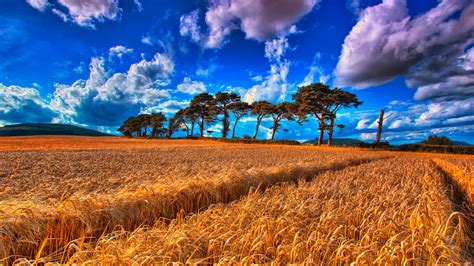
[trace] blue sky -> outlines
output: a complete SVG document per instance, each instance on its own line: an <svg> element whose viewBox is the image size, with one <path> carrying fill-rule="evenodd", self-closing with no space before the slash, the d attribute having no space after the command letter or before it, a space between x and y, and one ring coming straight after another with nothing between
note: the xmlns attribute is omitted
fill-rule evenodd
<svg viewBox="0 0 474 266"><path fill-rule="evenodd" d="M357 94L364 103L359 109L343 110L336 120L347 127L335 137L351 137L373 142L378 111L387 106L387 118L383 138L393 143L415 142L433 134L449 136L453 139L474 142L474 4L468 0L384 0L200 0L196 1L132 0L0 0L0 121L2 125L26 122L56 122L76 124L113 133L125 118L141 113L162 111L169 116L182 107L198 92L237 91L245 101L265 100L276 102L290 99L298 86L321 81L333 86L338 86ZM283 124L286 131L278 132L276 138L304 140L316 137L316 123L311 121L301 126L293 122ZM252 134L255 122L250 116L239 124L237 135ZM265 121L259 137L267 138L270 121ZM221 127L217 124L209 127L218 134Z"/></svg>

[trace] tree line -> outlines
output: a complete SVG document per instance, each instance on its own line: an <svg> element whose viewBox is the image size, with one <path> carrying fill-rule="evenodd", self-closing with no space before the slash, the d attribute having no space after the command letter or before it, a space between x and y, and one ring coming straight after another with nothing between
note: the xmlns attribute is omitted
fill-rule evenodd
<svg viewBox="0 0 474 266"><path fill-rule="evenodd" d="M217 123L222 123L222 138L227 138L232 131L230 138L235 138L237 124L243 117L252 116L256 118L255 128L253 139L257 138L261 122L266 118L270 117L272 122L271 131L272 141L281 127L282 120L297 121L300 125L310 118L315 118L318 123L317 128L319 132L318 145L322 144L326 131L328 136L328 145L332 144L333 133L335 128L344 128L342 124L335 124L337 113L345 108L357 107L363 103L357 99L356 95L338 88L332 88L322 83L316 83L306 86L299 87L296 93L292 95L293 102L284 102L273 104L266 101L256 101L251 104L241 101L241 97L235 93L219 92L214 95L207 93L200 93L191 100L189 106L180 110L168 119L162 113L150 114L142 114L128 118L118 130L124 135L130 137L136 136L141 137L166 137L171 138L176 131L183 130L187 136L194 136L195 127L199 127L199 136L204 137L205 127ZM231 113L234 118L231 125Z"/></svg>

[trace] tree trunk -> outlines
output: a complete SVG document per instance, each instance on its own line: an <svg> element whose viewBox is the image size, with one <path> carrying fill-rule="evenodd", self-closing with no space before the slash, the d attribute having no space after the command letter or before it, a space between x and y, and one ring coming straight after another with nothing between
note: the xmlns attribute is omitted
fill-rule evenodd
<svg viewBox="0 0 474 266"><path fill-rule="evenodd" d="M318 145L322 145L324 136L324 129L320 129L319 132L320 130L320 134L318 140Z"/></svg>
<svg viewBox="0 0 474 266"><path fill-rule="evenodd" d="M334 117L331 117L330 120L330 128L328 134L328 146L331 146L332 145L332 141L334 129L334 119L335 121Z"/></svg>
<svg viewBox="0 0 474 266"><path fill-rule="evenodd" d="M204 128L205 118L203 114L201 118L200 131L200 136L203 137Z"/></svg>
<svg viewBox="0 0 474 266"><path fill-rule="evenodd" d="M228 113L225 111L224 110L223 124L222 137L225 138L227 137L228 132L229 128Z"/></svg>
<svg viewBox="0 0 474 266"><path fill-rule="evenodd" d="M278 121L274 121L272 129L272 133L271 140L274 140L274 137L277 129L278 123Z"/></svg>
<svg viewBox="0 0 474 266"><path fill-rule="evenodd" d="M376 143L379 144L381 139L383 125L384 115L385 110L383 108L380 112L380 114L379 119L377 123L378 123L378 129L376 137Z"/></svg>
<svg viewBox="0 0 474 266"><path fill-rule="evenodd" d="M191 127L191 137L194 136L194 132L195 122L192 122Z"/></svg>
<svg viewBox="0 0 474 266"><path fill-rule="evenodd" d="M236 126L238 122L239 118L236 118L236 119L233 126L232 135L232 139L235 138L235 132Z"/></svg>
<svg viewBox="0 0 474 266"><path fill-rule="evenodd" d="M257 118L256 130L254 135L253 138L254 139L256 139L258 134L260 122L261 122L261 118Z"/></svg>

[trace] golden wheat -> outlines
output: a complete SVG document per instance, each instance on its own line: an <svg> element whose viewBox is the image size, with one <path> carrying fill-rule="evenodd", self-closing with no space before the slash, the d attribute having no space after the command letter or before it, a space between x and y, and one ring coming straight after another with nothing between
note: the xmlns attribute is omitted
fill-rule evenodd
<svg viewBox="0 0 474 266"><path fill-rule="evenodd" d="M445 197L445 189L439 172L426 160L396 158L321 174L311 182L302 181L297 184L271 188L262 194L256 191L235 203L217 205L201 213L184 218L180 216L170 224L159 222L152 228L141 228L131 233L120 230L101 238L97 245L91 249L85 248L74 255L69 262L98 262L105 261L122 264L141 263L168 263L172 262L193 263L278 263L369 264L401 264L405 263L430 264L461 263L471 259L469 252L472 242L466 236L467 218L460 213L452 212L451 202Z"/></svg>
<svg viewBox="0 0 474 266"><path fill-rule="evenodd" d="M36 138L11 138L11 143L0 137L0 144L8 144L0 148L0 201L0 263L48 262L93 263L167 263L171 262L206 263L350 263L459 263L472 261L472 205L464 193L471 191L473 157L437 155L432 161L430 155L411 153L370 152L353 149L337 149L272 145L246 145L221 143L209 141L133 140L118 138L40 137Z"/></svg>

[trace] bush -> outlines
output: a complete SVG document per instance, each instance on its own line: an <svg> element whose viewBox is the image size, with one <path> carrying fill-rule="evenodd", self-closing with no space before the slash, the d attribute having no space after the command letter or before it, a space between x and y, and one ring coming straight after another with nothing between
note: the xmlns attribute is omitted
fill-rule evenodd
<svg viewBox="0 0 474 266"><path fill-rule="evenodd" d="M386 150L391 149L389 142L382 142L378 143L360 143L355 146L361 148L378 149L382 149Z"/></svg>
<svg viewBox="0 0 474 266"><path fill-rule="evenodd" d="M400 151L424 152L444 153L463 154L474 154L474 146L463 146L443 145L439 145L419 144L408 144L404 145L401 145L395 148L395 150Z"/></svg>
<svg viewBox="0 0 474 266"><path fill-rule="evenodd" d="M197 140L199 139L206 140L210 140L223 142L232 143L256 144L273 144L294 145L301 145L301 143L297 141L293 140L262 140L249 138L245 138L245 135L244 138L240 139L241 138L226 139L222 138L202 137L185 137L181 139L193 139Z"/></svg>
<svg viewBox="0 0 474 266"><path fill-rule="evenodd" d="M449 138L444 136L438 137L440 136L429 136L427 140L423 142L422 143L422 144L433 145L453 145L453 144Z"/></svg>

